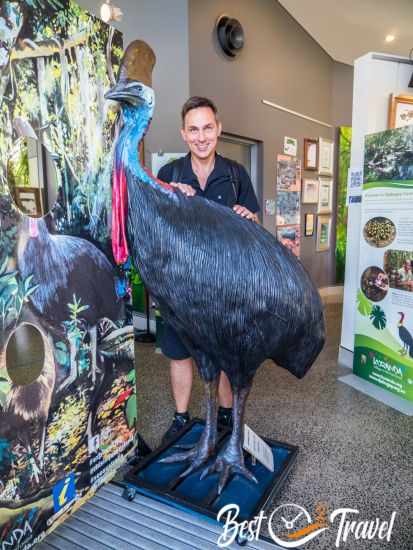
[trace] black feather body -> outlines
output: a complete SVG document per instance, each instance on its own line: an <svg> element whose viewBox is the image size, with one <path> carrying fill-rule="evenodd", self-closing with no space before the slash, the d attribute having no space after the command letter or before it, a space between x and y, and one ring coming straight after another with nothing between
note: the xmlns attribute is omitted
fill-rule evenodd
<svg viewBox="0 0 413 550"><path fill-rule="evenodd" d="M267 231L255 223L243 219L228 208L198 197L189 197L166 190L128 169L126 173L129 199L128 234L133 256L144 282L158 302L162 316L175 328L196 360L203 380L211 381L221 369L227 374L234 387L244 387L250 383L257 369L267 357L299 377L304 376L323 347L325 336L323 312L319 294L301 263Z"/></svg>
<svg viewBox="0 0 413 550"><path fill-rule="evenodd" d="M114 320L123 319L123 303L117 298L115 288L115 271L105 255L95 246L85 239L64 235L54 235L49 232L44 220L37 220L38 234L35 238L28 235L28 227L23 226L21 233L21 241L18 247L18 267L23 278L33 275L33 281L38 287L30 298L32 305L39 314L51 325L58 327L70 317L67 304L73 301L73 293L83 306L87 304L88 308L82 311L82 317L91 327L104 317ZM22 222L28 226L28 219Z"/></svg>

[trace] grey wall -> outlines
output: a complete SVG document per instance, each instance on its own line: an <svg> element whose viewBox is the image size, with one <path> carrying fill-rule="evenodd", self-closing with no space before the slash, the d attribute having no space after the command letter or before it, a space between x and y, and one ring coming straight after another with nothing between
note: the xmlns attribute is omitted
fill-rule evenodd
<svg viewBox="0 0 413 550"><path fill-rule="evenodd" d="M153 76L153 83L156 94L156 109L151 128L145 139L145 147L148 167L148 154L161 150L168 151L186 151L178 132L180 125L180 108L189 95L188 36L188 0L115 0L114 3L121 8L124 14L122 21L113 25L124 34L124 45L126 46L133 40L138 38L146 41L153 49L157 57L157 61ZM92 13L97 14L101 4L101 0L78 0L79 4Z"/></svg>
<svg viewBox="0 0 413 550"><path fill-rule="evenodd" d="M283 152L283 140L285 135L299 138L299 158L302 158L303 138L334 137L333 130L273 109L262 104L261 100L265 99L334 125L332 93L334 76L337 72L337 83L341 72L334 62L322 49L275 0L193 0L189 0L190 93L209 96L217 102L225 131L257 140L263 141L263 199L275 199L276 155ZM213 30L216 19L222 12L237 18L243 23L246 39L246 45L240 56L235 61L229 60L218 50ZM334 249L321 253L315 252L315 237L302 237L301 259L319 287L335 283ZM263 222L265 227L273 232L275 228L275 216L264 215ZM315 212L313 205L302 205L302 221L306 212ZM334 108L339 117L338 101Z"/></svg>
<svg viewBox="0 0 413 550"><path fill-rule="evenodd" d="M334 126L351 126L352 118L353 81L354 70L353 66L338 62L334 62L333 66L332 99L332 119Z"/></svg>

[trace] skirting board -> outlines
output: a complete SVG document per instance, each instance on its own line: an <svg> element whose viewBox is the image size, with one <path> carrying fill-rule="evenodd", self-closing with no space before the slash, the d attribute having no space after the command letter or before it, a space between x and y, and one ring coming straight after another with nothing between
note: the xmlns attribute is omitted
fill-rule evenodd
<svg viewBox="0 0 413 550"><path fill-rule="evenodd" d="M408 416L413 416L413 404L367 381L353 374L351 374L338 378L338 380L347 384L359 391Z"/></svg>

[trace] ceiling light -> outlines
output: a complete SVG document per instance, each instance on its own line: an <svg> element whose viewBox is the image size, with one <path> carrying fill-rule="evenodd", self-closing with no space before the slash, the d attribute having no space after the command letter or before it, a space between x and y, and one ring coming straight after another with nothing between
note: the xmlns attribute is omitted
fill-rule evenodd
<svg viewBox="0 0 413 550"><path fill-rule="evenodd" d="M102 20L106 23L113 21L121 21L123 14L120 8L116 6L112 5L111 0L105 0L101 7L100 12Z"/></svg>
<svg viewBox="0 0 413 550"><path fill-rule="evenodd" d="M395 40L395 36L391 34L390 34L385 37L385 41L388 43L393 42Z"/></svg>

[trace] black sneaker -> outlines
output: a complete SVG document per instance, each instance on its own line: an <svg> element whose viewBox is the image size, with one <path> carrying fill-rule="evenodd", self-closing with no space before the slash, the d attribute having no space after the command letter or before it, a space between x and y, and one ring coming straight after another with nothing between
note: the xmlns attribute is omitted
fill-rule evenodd
<svg viewBox="0 0 413 550"><path fill-rule="evenodd" d="M233 427L233 417L232 408L228 408L222 407L220 406L218 410L218 428L219 430L228 429L232 429Z"/></svg>
<svg viewBox="0 0 413 550"><path fill-rule="evenodd" d="M189 413L175 413L173 421L171 425L162 438L161 443L162 445L166 443L176 437L183 429L190 419Z"/></svg>

